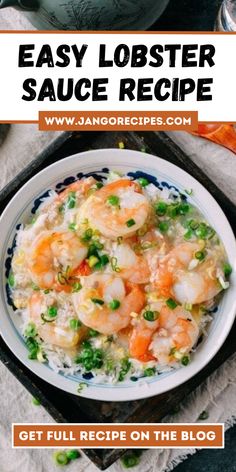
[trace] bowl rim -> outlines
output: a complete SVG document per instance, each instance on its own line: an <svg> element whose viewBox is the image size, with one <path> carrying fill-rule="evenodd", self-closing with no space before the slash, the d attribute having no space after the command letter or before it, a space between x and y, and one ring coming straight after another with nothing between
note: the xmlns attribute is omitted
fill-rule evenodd
<svg viewBox="0 0 236 472"><path fill-rule="evenodd" d="M116 155L118 159L122 160L118 163L115 162L115 167L124 166L141 170L140 167L134 160L129 160L129 156L136 157L137 162L141 161L143 165L142 170L149 170L150 175L158 175L158 164L160 167L160 174L164 174L162 168L171 170L177 178L177 185L182 186L182 182L178 182L178 178L192 182L198 192L202 192L210 202L212 208L216 210L225 226L227 234L232 245L233 261L230 261L232 266L236 269L236 244L234 235L231 227L226 217L221 208L214 198L206 188L192 176L178 166L156 156L138 151L126 149L121 149L108 148L80 152L64 158L46 167L35 175L27 182L21 188L10 201L3 212L0 218L0 227L9 221L8 213L14 206L19 207L20 196L25 194L29 187L32 193L34 182L39 182L41 178L47 174L50 178L45 178L46 182L40 183L41 191L37 192L39 196L52 182L52 178L59 178L59 175L54 174L54 170L58 168L60 174L65 176L72 171L73 163L75 160L77 172L89 165L85 160L95 159L96 165L93 162L93 167L114 167L113 160L103 162L102 155L108 155L107 160L111 154ZM192 362L186 367L172 371L170 375L166 375L172 380L175 377L174 381L164 382L164 386L161 386L158 378L151 383L135 384L131 386L119 387L112 385L106 388L95 384L91 385L80 393L80 396L96 400L111 401L125 401L136 400L149 397L169 391L187 381L195 375L207 365L215 355L223 344L229 333L235 319L236 307L236 300L233 300L233 293L230 297L227 293L224 298L228 295L228 298L232 298L230 314L228 314L227 323L220 332L216 342L211 345L211 349L208 358L201 362L199 367L195 361L194 369ZM64 376L53 371L47 366L31 361L26 358L26 347L24 356L21 349L15 349L10 332L3 328L2 323L0 323L0 332L4 340L10 349L23 364L35 374L45 381L69 393L78 394L75 387L71 385L72 381ZM0 242L0 249L2 254L4 254L3 248L7 241L4 236ZM63 175L61 168L68 163L68 168ZM235 270L232 279L235 286L236 286ZM0 308L4 308L1 295L0 300ZM170 171L169 178L173 182L172 174ZM18 218L19 212L19 208L16 212ZM6 312L6 317L8 316L10 323L10 317ZM201 206L197 205L202 212ZM83 381L78 380L78 384ZM36 198L36 194L32 198Z"/></svg>

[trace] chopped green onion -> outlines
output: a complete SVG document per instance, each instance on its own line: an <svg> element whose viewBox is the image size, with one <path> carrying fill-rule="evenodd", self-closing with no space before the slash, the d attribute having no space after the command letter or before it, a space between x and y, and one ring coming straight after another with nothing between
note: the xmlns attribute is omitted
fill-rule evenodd
<svg viewBox="0 0 236 472"><path fill-rule="evenodd" d="M138 180L139 184L143 187L147 187L145 186L149 185L149 181L145 178L140 177Z"/></svg>
<svg viewBox="0 0 236 472"><path fill-rule="evenodd" d="M99 262L99 258L93 255L91 255L88 260L88 264L90 268L92 268Z"/></svg>
<svg viewBox="0 0 236 472"><path fill-rule="evenodd" d="M24 332L24 336L28 338L33 338L37 335L37 331L36 327L34 323L30 322L27 326Z"/></svg>
<svg viewBox="0 0 236 472"><path fill-rule="evenodd" d="M199 227L199 223L196 221L192 219L193 220L189 220L187 223L187 227L188 227L193 230L195 230Z"/></svg>
<svg viewBox="0 0 236 472"><path fill-rule="evenodd" d="M119 149L125 149L125 145L123 141L119 142L118 145Z"/></svg>
<svg viewBox="0 0 236 472"><path fill-rule="evenodd" d="M82 323L81 324L80 320L76 319L70 319L69 321L69 325L71 329L75 331L79 329L81 327Z"/></svg>
<svg viewBox="0 0 236 472"><path fill-rule="evenodd" d="M10 273L8 279L8 283L11 288L13 288L15 284L15 279L13 273Z"/></svg>
<svg viewBox="0 0 236 472"><path fill-rule="evenodd" d="M131 468L136 466L140 463L140 459L137 453L137 451L132 451L134 452L129 452L121 458L121 462L124 468Z"/></svg>
<svg viewBox="0 0 236 472"><path fill-rule="evenodd" d="M148 310L144 312L143 316L145 320L150 321L154 321L158 318L159 314L157 311L154 311Z"/></svg>
<svg viewBox="0 0 236 472"><path fill-rule="evenodd" d="M136 224L135 220L134 219L130 219L127 221L126 222L127 227L131 227Z"/></svg>
<svg viewBox="0 0 236 472"><path fill-rule="evenodd" d="M58 465L63 466L68 464L69 462L69 460L66 454L66 452L62 451L58 451L60 452L55 452L53 455L55 463Z"/></svg>
<svg viewBox="0 0 236 472"><path fill-rule="evenodd" d="M37 358L38 362L43 363L45 363L47 359L46 358L46 357L41 349L39 349L37 353Z"/></svg>
<svg viewBox="0 0 236 472"><path fill-rule="evenodd" d="M90 228L88 228L83 234L81 238L82 242L86 242L90 241L93 235L93 230Z"/></svg>
<svg viewBox="0 0 236 472"><path fill-rule="evenodd" d="M188 365L190 360L189 356L183 356L181 360L181 364L184 366L187 366Z"/></svg>
<svg viewBox="0 0 236 472"><path fill-rule="evenodd" d="M105 254L104 254L100 256L99 261L96 265L95 267L97 268L101 268L108 264L109 262L109 257Z"/></svg>
<svg viewBox="0 0 236 472"><path fill-rule="evenodd" d="M112 270L116 272L120 272L120 269L117 264L117 259L116 257L112 257L111 260L111 264Z"/></svg>
<svg viewBox="0 0 236 472"><path fill-rule="evenodd" d="M96 188L99 189L101 189L103 187L103 183L101 182L97 182L96 184Z"/></svg>
<svg viewBox="0 0 236 472"><path fill-rule="evenodd" d="M164 216L166 214L167 208L167 203L161 201L157 203L156 203L154 207L155 207L155 211L158 216Z"/></svg>
<svg viewBox="0 0 236 472"><path fill-rule="evenodd" d="M37 354L39 349L39 345L37 341L32 337L28 337L26 341L26 345L29 352L28 358L31 360L33 360L37 359Z"/></svg>
<svg viewBox="0 0 236 472"><path fill-rule="evenodd" d="M68 225L68 229L72 231L76 231L78 228L77 224L75 223L71 223Z"/></svg>
<svg viewBox="0 0 236 472"><path fill-rule="evenodd" d="M88 335L90 336L88 337L97 337L99 334L99 332L93 329L89 329Z"/></svg>
<svg viewBox="0 0 236 472"><path fill-rule="evenodd" d="M154 375L155 375L156 371L154 367L152 368L146 368L144 371L144 376L149 377L150 377Z"/></svg>
<svg viewBox="0 0 236 472"><path fill-rule="evenodd" d="M45 289L44 292L44 294L49 294L51 290L49 289Z"/></svg>
<svg viewBox="0 0 236 472"><path fill-rule="evenodd" d="M35 397L33 397L32 400L33 405L37 406L41 405L41 403L39 399Z"/></svg>
<svg viewBox="0 0 236 472"><path fill-rule="evenodd" d="M193 235L193 232L190 228L184 235L184 239L187 240L191 239Z"/></svg>
<svg viewBox="0 0 236 472"><path fill-rule="evenodd" d="M110 205L115 206L119 206L120 202L120 200L118 196L114 195L110 195L109 197L108 195L107 201Z"/></svg>
<svg viewBox="0 0 236 472"><path fill-rule="evenodd" d="M125 358L121 360L121 369L119 373L118 380L119 381L123 381L126 375L130 369L131 365L131 363L128 358Z"/></svg>
<svg viewBox="0 0 236 472"><path fill-rule="evenodd" d="M209 418L209 415L207 411L203 410L200 414L198 418L198 420L204 420Z"/></svg>
<svg viewBox="0 0 236 472"><path fill-rule="evenodd" d="M180 215L184 215L188 213L190 209L190 205L187 203L180 203L178 207L178 212Z"/></svg>
<svg viewBox="0 0 236 472"><path fill-rule="evenodd" d="M186 189L184 190L187 195L191 196L193 193L193 189Z"/></svg>
<svg viewBox="0 0 236 472"><path fill-rule="evenodd" d="M161 221L158 226L158 228L162 233L166 233L168 231L169 227L169 223L166 221Z"/></svg>
<svg viewBox="0 0 236 472"><path fill-rule="evenodd" d="M113 299L109 304L110 309L113 310L117 310L120 306L121 304L119 300Z"/></svg>
<svg viewBox="0 0 236 472"><path fill-rule="evenodd" d="M104 305L104 301L101 299L95 298L91 298L91 300L94 304L103 305Z"/></svg>
<svg viewBox="0 0 236 472"><path fill-rule="evenodd" d="M77 393L80 394L84 389L85 387L86 389L87 385L85 382L81 382L80 384L79 382L79 385L77 389Z"/></svg>
<svg viewBox="0 0 236 472"><path fill-rule="evenodd" d="M40 291L40 289L36 284L32 283L31 286L31 288L35 291Z"/></svg>
<svg viewBox="0 0 236 472"><path fill-rule="evenodd" d="M121 236L120 235L117 239L117 243L119 246L122 242L123 241L123 237Z"/></svg>
<svg viewBox="0 0 236 472"><path fill-rule="evenodd" d="M195 258L200 261L203 261L204 260L206 256L206 252L204 251L197 251L195 254Z"/></svg>
<svg viewBox="0 0 236 472"><path fill-rule="evenodd" d="M73 286L72 292L74 293L80 291L82 288L82 286L80 282L74 282L72 288Z"/></svg>
<svg viewBox="0 0 236 472"><path fill-rule="evenodd" d="M72 209L75 208L76 204L76 192L70 192L68 196L67 203L67 205L68 209Z"/></svg>
<svg viewBox="0 0 236 472"><path fill-rule="evenodd" d="M53 306L49 306L51 307L48 307L47 312L47 316L51 318L55 318L57 316L58 312L58 311L57 307Z"/></svg>
<svg viewBox="0 0 236 472"><path fill-rule="evenodd" d="M61 204L63 205L60 205L58 209L59 213L64 213L65 209L65 204Z"/></svg>
<svg viewBox="0 0 236 472"><path fill-rule="evenodd" d="M171 309L175 309L178 305L174 299L170 298L166 300L166 305Z"/></svg>
<svg viewBox="0 0 236 472"><path fill-rule="evenodd" d="M68 450L67 452L66 450L66 455L69 461L72 461L78 459L80 456L80 454L78 450Z"/></svg>
<svg viewBox="0 0 236 472"><path fill-rule="evenodd" d="M232 272L232 268L230 264L228 263L226 263L223 268L224 273L225 277L229 277L230 276Z"/></svg>

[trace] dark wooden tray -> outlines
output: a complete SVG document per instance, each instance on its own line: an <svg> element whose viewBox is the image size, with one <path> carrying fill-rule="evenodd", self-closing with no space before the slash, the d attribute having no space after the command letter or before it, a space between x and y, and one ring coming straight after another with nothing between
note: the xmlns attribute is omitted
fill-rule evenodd
<svg viewBox="0 0 236 472"><path fill-rule="evenodd" d="M26 388L35 396L40 398L42 404L57 422L74 422L78 423L85 422L97 423L108 422L159 422L167 414L174 410L188 394L194 389L227 359L235 350L236 325L235 324L229 336L221 349L210 363L194 377L179 387L167 393L145 400L126 402L103 402L88 400L63 392L43 381L27 369L14 355L0 337L0 359ZM195 165L165 133L115 133L111 132L97 133L88 132L86 133L64 133L25 169L18 175L16 179L8 184L0 193L0 212L2 212L6 205L19 188L32 176L48 165L71 154L89 149L108 148L117 147L119 142L123 141L126 148L139 150L144 147L149 152L157 155L183 168L198 180L208 189L218 202L226 214L236 234L236 208L214 183ZM84 450L88 457L101 469L105 469L121 456L124 450Z"/></svg>

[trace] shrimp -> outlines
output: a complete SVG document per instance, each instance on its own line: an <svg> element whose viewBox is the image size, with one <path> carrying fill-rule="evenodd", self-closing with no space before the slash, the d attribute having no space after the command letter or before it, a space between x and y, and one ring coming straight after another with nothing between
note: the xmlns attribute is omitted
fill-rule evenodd
<svg viewBox="0 0 236 472"><path fill-rule="evenodd" d="M116 261L117 270L119 271L119 276L125 279L127 279L132 283L139 284L143 284L148 283L150 276L150 272L149 267L147 262L142 255L136 255L134 251L130 247L129 245L124 243L124 244L117 245L113 253L113 255Z"/></svg>
<svg viewBox="0 0 236 472"><path fill-rule="evenodd" d="M134 326L130 337L129 344L129 350L130 356L144 362L150 360L154 358L148 350L150 344L154 333L157 329L159 325L158 319L154 321L147 321L143 317L138 320L133 321Z"/></svg>
<svg viewBox="0 0 236 472"><path fill-rule="evenodd" d="M199 328L191 313L179 306L172 310L166 306L163 306L160 312L160 315L158 319L159 323L158 330L153 334L152 342L149 347L151 351L158 360L159 365L167 365L176 362L176 358L179 360L190 351L197 341L199 334Z"/></svg>
<svg viewBox="0 0 236 472"><path fill-rule="evenodd" d="M131 318L131 313L135 311L139 313L145 303L145 296L142 290L136 285L131 285L128 290L120 277L107 274L94 274L84 278L82 282L83 288L78 292L73 294L72 297L77 315L83 324L103 334L108 335L118 332L129 325ZM115 300L118 304L117 309L112 309L110 303Z"/></svg>
<svg viewBox="0 0 236 472"><path fill-rule="evenodd" d="M159 316L155 321L147 321L142 317L134 321L134 327L130 338L129 347L130 356L144 362L154 359L158 360L159 364L168 364L176 359L172 356L177 351L181 353L179 358L191 350L198 338L199 334L199 329L195 321L190 312L186 311L182 307L178 307L173 310L169 309L167 306L163 305L160 311Z"/></svg>
<svg viewBox="0 0 236 472"><path fill-rule="evenodd" d="M71 192L75 192L78 193L78 196L86 196L86 195L91 188L96 182L96 181L93 177L89 177L87 178L82 180L78 180L75 182L69 185L66 189L59 193L56 200L62 203L68 197Z"/></svg>
<svg viewBox="0 0 236 472"><path fill-rule="evenodd" d="M70 232L47 232L45 231L38 236L34 242L30 251L30 255L28 265L33 282L41 288L48 289L54 288L59 290L63 289L66 284L65 276L63 275L63 284L58 283L58 274L65 274L67 279L72 275L74 270L80 265L87 255L87 248L83 245L75 234Z"/></svg>
<svg viewBox="0 0 236 472"><path fill-rule="evenodd" d="M37 329L37 332L41 339L45 342L65 349L69 349L74 347L83 340L87 333L87 329L82 326L76 330L70 328L69 323L69 319L65 321L63 316L60 316L60 310L58 307L58 314L55 320L49 323L43 321L42 316L47 310L50 305L52 301L52 298L41 293L38 292L33 294L29 301L28 307L29 313L29 317L30 321L34 323ZM72 310L72 317L76 316Z"/></svg>
<svg viewBox="0 0 236 472"><path fill-rule="evenodd" d="M164 257L160 260L157 269L154 273L153 282L158 291L159 295L164 296L174 296L179 303L198 304L211 299L221 291L221 287L216 278L216 269L214 260L211 258L206 259L202 264L195 257L195 253L201 249L200 243L181 243L173 249Z"/></svg>
<svg viewBox="0 0 236 472"><path fill-rule="evenodd" d="M119 237L129 237L134 234L139 229L143 226L151 210L151 206L146 197L142 194L139 186L133 182L127 179L120 179L105 186L89 197L86 202L82 205L78 214L78 225L83 219L88 219L90 226L95 228L104 236L113 240Z"/></svg>

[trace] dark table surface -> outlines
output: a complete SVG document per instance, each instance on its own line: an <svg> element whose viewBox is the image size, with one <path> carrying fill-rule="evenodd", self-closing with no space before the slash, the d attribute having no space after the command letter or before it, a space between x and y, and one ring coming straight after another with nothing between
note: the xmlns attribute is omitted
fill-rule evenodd
<svg viewBox="0 0 236 472"><path fill-rule="evenodd" d="M151 30L170 31L210 31L214 29L214 25L218 10L223 0L171 0L165 11L158 21L151 27Z"/></svg>

